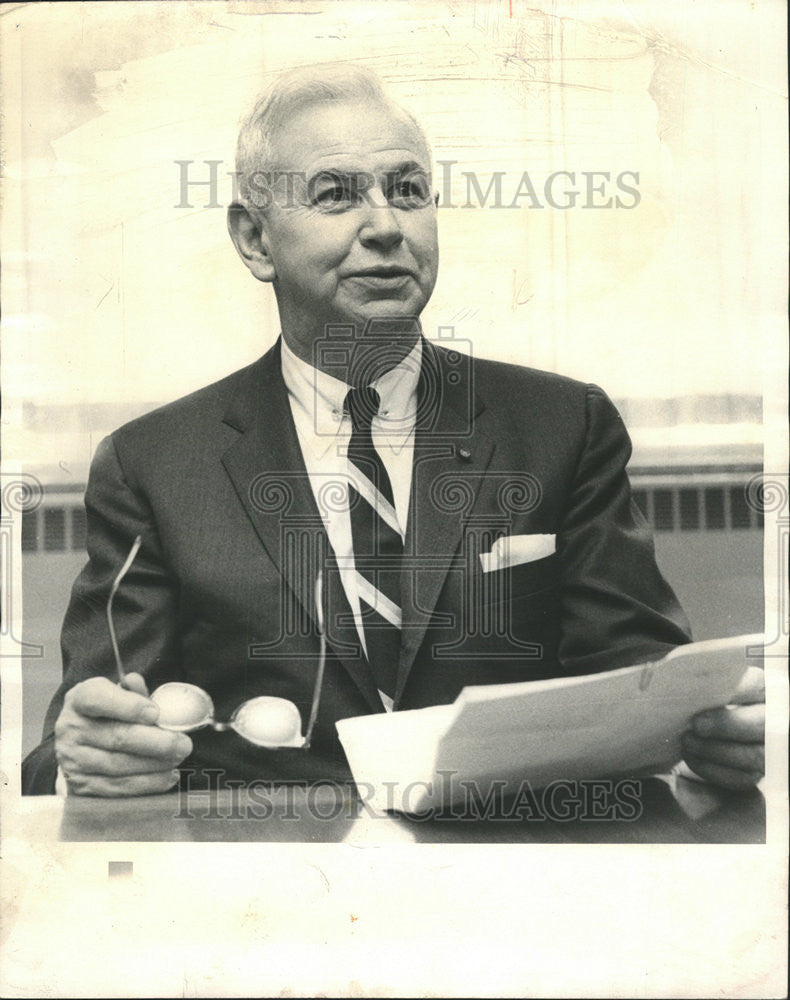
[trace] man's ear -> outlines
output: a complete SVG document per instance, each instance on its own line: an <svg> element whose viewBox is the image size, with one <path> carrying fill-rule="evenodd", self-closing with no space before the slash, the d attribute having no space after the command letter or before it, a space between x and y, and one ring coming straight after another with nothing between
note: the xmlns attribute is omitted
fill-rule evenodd
<svg viewBox="0 0 790 1000"><path fill-rule="evenodd" d="M242 203L234 202L228 207L227 222L229 233L239 255L254 277L263 282L272 282L276 276L274 266L268 248L267 240L261 224Z"/></svg>

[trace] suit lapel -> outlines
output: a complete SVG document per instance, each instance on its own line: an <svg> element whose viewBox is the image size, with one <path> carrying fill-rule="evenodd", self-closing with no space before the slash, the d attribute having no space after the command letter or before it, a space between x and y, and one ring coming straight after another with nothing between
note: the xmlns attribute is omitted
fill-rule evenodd
<svg viewBox="0 0 790 1000"><path fill-rule="evenodd" d="M495 442L475 425L484 407L474 394L470 359L455 352L440 351L424 340L423 364L420 385L418 419L416 429L410 505L405 544L402 590L404 622L395 701L397 707L417 652L425 636L450 567L462 538L464 529L495 447Z"/></svg>
<svg viewBox="0 0 790 1000"><path fill-rule="evenodd" d="M349 604L338 578L332 571L333 558L321 517L317 508L299 444L281 371L279 340L248 372L226 412L223 420L240 432L239 438L222 457L224 467L233 484L238 497L268 555L310 619L315 621L314 588L319 566L326 567L327 624L341 622L340 627L327 627L327 640L375 711L381 711L381 703L364 657L356 651L359 645Z"/></svg>

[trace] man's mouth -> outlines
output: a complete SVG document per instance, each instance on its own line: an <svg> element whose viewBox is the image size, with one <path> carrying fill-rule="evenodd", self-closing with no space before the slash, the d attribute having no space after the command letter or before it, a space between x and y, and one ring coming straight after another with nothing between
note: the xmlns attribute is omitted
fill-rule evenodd
<svg viewBox="0 0 790 1000"><path fill-rule="evenodd" d="M349 277L354 277L378 279L398 279L412 276L410 271L403 268L392 266L381 266L358 270L352 273Z"/></svg>

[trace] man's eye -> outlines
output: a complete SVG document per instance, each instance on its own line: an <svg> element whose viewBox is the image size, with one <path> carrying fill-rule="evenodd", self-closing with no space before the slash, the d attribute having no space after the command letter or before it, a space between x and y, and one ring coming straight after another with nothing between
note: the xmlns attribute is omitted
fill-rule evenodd
<svg viewBox="0 0 790 1000"><path fill-rule="evenodd" d="M338 203L350 199L351 195L349 190L340 186L336 186L325 190L319 193L317 200L320 202Z"/></svg>
<svg viewBox="0 0 790 1000"><path fill-rule="evenodd" d="M430 200L430 188L427 177L421 175L412 175L398 180L394 185L391 192L390 199L393 205L404 208L417 208L424 207Z"/></svg>
<svg viewBox="0 0 790 1000"><path fill-rule="evenodd" d="M350 206L355 202L357 196L355 191L351 185L339 182L317 186L312 197L313 203L324 209L335 210Z"/></svg>

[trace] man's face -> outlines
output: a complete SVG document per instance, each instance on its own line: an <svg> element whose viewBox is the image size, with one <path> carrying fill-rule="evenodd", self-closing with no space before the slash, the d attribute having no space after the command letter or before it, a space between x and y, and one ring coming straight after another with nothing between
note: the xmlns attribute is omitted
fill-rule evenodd
<svg viewBox="0 0 790 1000"><path fill-rule="evenodd" d="M436 207L431 196L429 155L420 134L409 121L377 103L336 102L307 107L290 118L274 136L274 160L283 176L275 186L275 200L262 215L262 240L268 250L284 335L295 353L311 361L313 343L324 334L326 324L354 324L356 337L361 337L368 320L418 317L428 300L436 280L438 257Z"/></svg>

